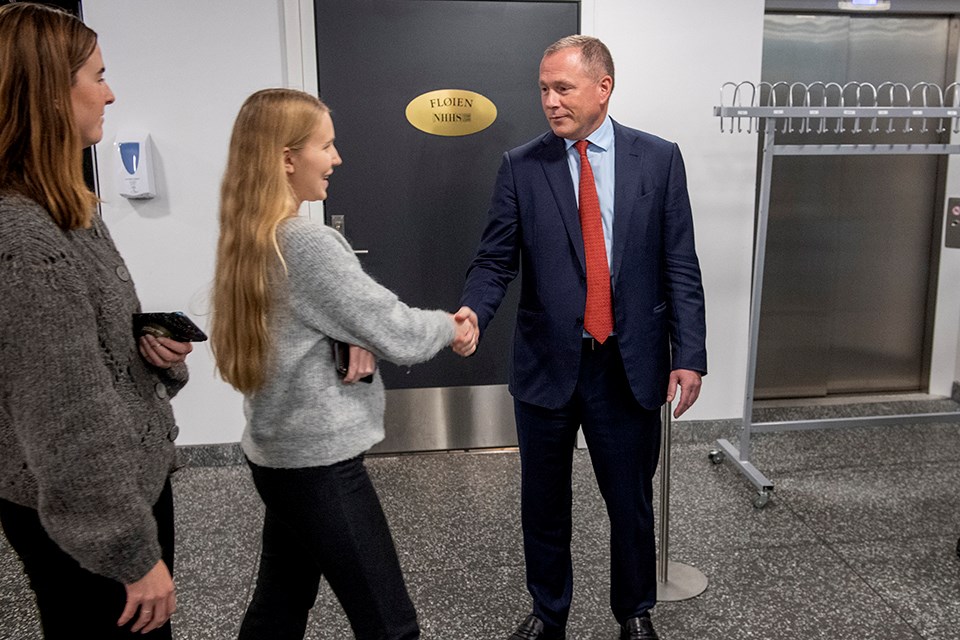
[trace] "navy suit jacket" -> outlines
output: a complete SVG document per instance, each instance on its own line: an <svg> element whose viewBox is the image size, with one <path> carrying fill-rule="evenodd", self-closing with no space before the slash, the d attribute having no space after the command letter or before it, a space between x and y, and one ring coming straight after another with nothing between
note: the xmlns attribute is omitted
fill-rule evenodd
<svg viewBox="0 0 960 640"><path fill-rule="evenodd" d="M577 202L566 155L564 140L549 132L505 154L498 173L487 224L476 256L468 270L461 303L477 312L481 334L495 314L512 279L522 274L509 389L518 400L548 408L560 408L570 400L577 382L582 345L586 282L583 244ZM706 374L704 299L683 161L677 144L615 123L615 202L611 275L613 291L615 330L631 390L641 406L653 410L664 403L671 369L690 369Z"/></svg>

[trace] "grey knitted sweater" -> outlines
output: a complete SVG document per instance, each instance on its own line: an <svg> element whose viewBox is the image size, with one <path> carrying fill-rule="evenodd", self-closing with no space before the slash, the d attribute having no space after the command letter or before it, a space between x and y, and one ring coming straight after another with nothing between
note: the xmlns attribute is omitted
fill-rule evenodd
<svg viewBox="0 0 960 640"><path fill-rule="evenodd" d="M128 584L143 577L161 557L152 510L172 467L176 429L169 399L188 379L184 364L165 371L154 367L141 358L133 335L131 314L141 309L130 276L107 231L97 215L91 228L62 232L43 208L22 196L0 195L0 498L37 510L44 528L57 545L90 571Z"/></svg>
<svg viewBox="0 0 960 640"><path fill-rule="evenodd" d="M245 399L246 426L241 443L246 457L259 466L287 468L329 465L363 453L383 438L384 389L378 373L372 383L344 384L336 374L330 338L365 347L380 358L401 364L411 364L429 359L453 340L454 326L446 312L411 308L365 273L346 240L337 231L303 216L283 221L278 230L278 239L288 273L278 266L272 288L272 307L268 321L274 343L264 387Z"/></svg>

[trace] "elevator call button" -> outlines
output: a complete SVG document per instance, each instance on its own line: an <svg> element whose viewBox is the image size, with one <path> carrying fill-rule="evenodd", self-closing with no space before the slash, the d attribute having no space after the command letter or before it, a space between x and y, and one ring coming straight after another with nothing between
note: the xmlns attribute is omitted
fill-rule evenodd
<svg viewBox="0 0 960 640"><path fill-rule="evenodd" d="M948 198L946 226L944 234L944 246L950 248L960 248L960 198Z"/></svg>

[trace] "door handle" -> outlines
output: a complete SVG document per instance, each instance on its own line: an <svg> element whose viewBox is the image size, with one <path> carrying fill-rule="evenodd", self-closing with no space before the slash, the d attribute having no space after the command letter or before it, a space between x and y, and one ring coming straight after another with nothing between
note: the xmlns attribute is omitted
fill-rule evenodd
<svg viewBox="0 0 960 640"><path fill-rule="evenodd" d="M330 226L345 237L345 215L331 215L330 218L331 219ZM369 250L363 249L354 249L353 252L356 255L365 255L369 253Z"/></svg>

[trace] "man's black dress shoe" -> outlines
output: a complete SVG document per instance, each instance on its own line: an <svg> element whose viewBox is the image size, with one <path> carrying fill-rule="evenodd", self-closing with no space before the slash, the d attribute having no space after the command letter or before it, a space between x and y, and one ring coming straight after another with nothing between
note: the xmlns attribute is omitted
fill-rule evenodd
<svg viewBox="0 0 960 640"><path fill-rule="evenodd" d="M628 619L626 623L621 626L620 640L659 640L659 636L655 631L649 616L641 616Z"/></svg>
<svg viewBox="0 0 960 640"><path fill-rule="evenodd" d="M507 640L566 640L565 632L549 632L545 631L543 622L531 613Z"/></svg>

